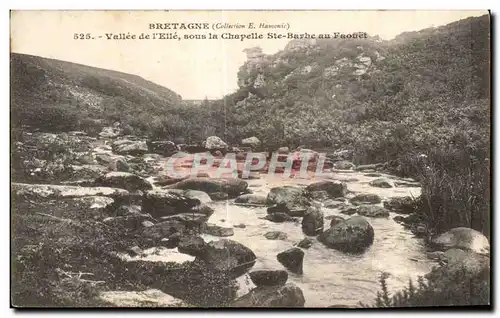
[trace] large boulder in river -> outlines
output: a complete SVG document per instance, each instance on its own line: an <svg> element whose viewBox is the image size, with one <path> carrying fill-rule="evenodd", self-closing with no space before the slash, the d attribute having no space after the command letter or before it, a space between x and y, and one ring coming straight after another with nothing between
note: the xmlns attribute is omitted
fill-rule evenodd
<svg viewBox="0 0 500 318"><path fill-rule="evenodd" d="M139 155L143 155L148 152L148 147L146 141L145 141L123 139L115 141L112 145L113 152L117 154L124 155L130 155L134 156Z"/></svg>
<svg viewBox="0 0 500 318"><path fill-rule="evenodd" d="M216 136L209 136L204 143L205 148L209 150L216 150L227 149L228 147L227 143L226 143L220 138Z"/></svg>
<svg viewBox="0 0 500 318"><path fill-rule="evenodd" d="M242 146L251 147L253 151L254 150L258 149L261 145L261 141L256 137L254 136L252 137L246 138L241 141L241 144Z"/></svg>
<svg viewBox="0 0 500 318"><path fill-rule="evenodd" d="M301 289L292 283L289 283L281 286L263 286L255 288L249 293L241 297L232 303L230 307L263 307L267 308L274 307L280 308L289 307L304 307L305 301L303 293Z"/></svg>
<svg viewBox="0 0 500 318"><path fill-rule="evenodd" d="M302 220L302 230L305 235L310 236L315 236L320 234L323 232L324 224L324 216L322 212L318 208L314 207L309 207L304 216Z"/></svg>
<svg viewBox="0 0 500 318"><path fill-rule="evenodd" d="M313 183L309 185L306 187L306 191L311 192L309 193L320 191L325 191L330 197L331 198L343 197L345 196L347 191L347 187L345 183L336 181L318 181L320 182Z"/></svg>
<svg viewBox="0 0 500 318"><path fill-rule="evenodd" d="M95 185L100 186L119 188L125 189L129 191L142 190L140 191L149 190L153 188L150 182L141 177L131 173L125 172L114 171L106 174L97 178L94 183Z"/></svg>
<svg viewBox="0 0 500 318"><path fill-rule="evenodd" d="M217 192L227 193L228 197L235 197L246 191L248 187L248 183L246 181L234 178L189 178L169 186L166 188L177 189L182 189L187 190L187 189L203 191L210 195Z"/></svg>
<svg viewBox="0 0 500 318"><path fill-rule="evenodd" d="M201 210L195 208L199 207L201 204L200 200L196 198L191 198L179 193L161 189L155 189L144 193L142 201L142 211L145 213L150 213L154 218L184 213L200 213L212 214L213 210L209 209Z"/></svg>
<svg viewBox="0 0 500 318"><path fill-rule="evenodd" d="M462 227L457 227L459 228L454 228L440 235L432 240L433 244L441 248L446 249L456 248L473 251L479 254L489 254L490 250L490 245L488 240L482 233L477 231L470 228Z"/></svg>
<svg viewBox="0 0 500 318"><path fill-rule="evenodd" d="M335 225L322 233L318 238L318 240L328 247L336 249L344 252L357 253L362 252L367 248L373 244L374 238L374 232L373 228L365 218L361 216L355 216Z"/></svg>
<svg viewBox="0 0 500 318"><path fill-rule="evenodd" d="M375 205L362 205L358 207L357 212L359 215L367 217L378 218L385 218L389 217L389 210L388 210L383 207L382 207Z"/></svg>
<svg viewBox="0 0 500 318"><path fill-rule="evenodd" d="M205 263L205 265L216 270L226 272L233 278L239 277L252 268L256 261L256 255L247 247L235 241L227 239L223 239L216 241L212 241L206 244L202 252L196 257Z"/></svg>
<svg viewBox="0 0 500 318"><path fill-rule="evenodd" d="M307 209L311 204L308 195L306 191L300 188L291 186L282 186L278 187L272 188L268 194L267 199L267 204L271 206L276 204L276 208L271 212L283 212L288 214L291 216L303 216Z"/></svg>
<svg viewBox="0 0 500 318"><path fill-rule="evenodd" d="M286 268L293 273L298 274L303 274L303 263L304 253L299 247L294 247L278 254L277 255L277 260Z"/></svg>

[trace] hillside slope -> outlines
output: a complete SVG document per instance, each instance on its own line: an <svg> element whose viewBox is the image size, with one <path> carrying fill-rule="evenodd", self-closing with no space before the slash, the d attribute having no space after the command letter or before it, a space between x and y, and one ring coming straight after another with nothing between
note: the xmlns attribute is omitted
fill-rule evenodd
<svg viewBox="0 0 500 318"><path fill-rule="evenodd" d="M181 102L181 97L171 90L134 75L51 59L21 54L11 53L11 112L13 125L28 125L45 130L63 130L85 128L95 125L99 127L117 120L127 122L139 124L142 117L161 116L168 115L168 111L178 106Z"/></svg>
<svg viewBox="0 0 500 318"><path fill-rule="evenodd" d="M489 108L490 82L489 47L490 39L489 28L490 22L488 15L477 18L469 18L440 27L402 34L391 41L383 41L376 37L370 37L366 39L298 41L291 41L284 50L272 55L265 55L257 48L249 49L248 60L240 69L238 76L240 89L220 102L218 106L226 111L228 124L224 127L227 138L235 141L249 135L256 135L267 144L301 145L354 148L358 153L357 160L362 162L383 161L396 158L399 144L422 151L443 142L458 142L471 139L484 139L489 133ZM464 131L470 131L470 135L464 136ZM466 128L477 127L480 131Z"/></svg>

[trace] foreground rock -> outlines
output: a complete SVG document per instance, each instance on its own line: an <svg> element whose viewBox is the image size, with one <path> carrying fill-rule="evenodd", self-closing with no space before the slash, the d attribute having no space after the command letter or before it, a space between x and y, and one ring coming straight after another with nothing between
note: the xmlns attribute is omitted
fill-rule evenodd
<svg viewBox="0 0 500 318"><path fill-rule="evenodd" d="M67 198L72 198L92 196L101 196L115 198L125 198L130 195L127 190L107 187L86 187L45 184L34 184L12 183L11 186L11 190L14 197L18 197L30 200L48 199Z"/></svg>
<svg viewBox="0 0 500 318"><path fill-rule="evenodd" d="M359 215L367 217L376 218L385 218L390 216L389 211L383 207L378 206L374 205L362 205L358 207L357 212Z"/></svg>
<svg viewBox="0 0 500 318"><path fill-rule="evenodd" d="M314 207L310 207L306 212L302 220L302 230L305 235L310 236L315 236L320 234L323 232L324 224L324 216L322 212L318 208Z"/></svg>
<svg viewBox="0 0 500 318"><path fill-rule="evenodd" d="M99 298L103 301L117 307L187 307L184 301L181 300L156 289L150 289L143 291L108 291L100 293Z"/></svg>
<svg viewBox="0 0 500 318"><path fill-rule="evenodd" d="M393 211L400 214L410 214L414 212L415 211L416 203L411 196L405 196L403 197L395 197L389 198L386 202L385 200L383 204L386 209Z"/></svg>
<svg viewBox="0 0 500 318"><path fill-rule="evenodd" d="M307 209L311 204L308 198L306 191L300 188L291 186L283 186L281 187L276 187L271 189L267 197L267 204L271 206L271 205L275 205L275 209L271 213L278 212L283 212L288 214L291 216L303 216Z"/></svg>
<svg viewBox="0 0 500 318"><path fill-rule="evenodd" d="M201 260L208 266L214 269L228 273L233 278L239 277L252 268L256 260L256 256L253 251L238 242L227 239L223 239L216 241L212 241L206 244L202 252L197 257L197 259Z"/></svg>
<svg viewBox="0 0 500 318"><path fill-rule="evenodd" d="M184 213L198 213L210 216L214 211L210 208L201 204L200 200L196 198L190 198L177 192L172 192L168 190L156 189L145 192L142 201L142 212L149 213L154 217L160 217Z"/></svg>
<svg viewBox="0 0 500 318"><path fill-rule="evenodd" d="M288 278L288 273L283 270L258 270L260 271L255 271L248 273L252 281L257 287L262 286L279 286L285 284Z"/></svg>
<svg viewBox="0 0 500 318"><path fill-rule="evenodd" d="M324 232L317 239L330 248L333 248L344 252L355 253L363 252L367 248L373 244L374 236L374 230L368 221L363 216L355 216L335 225Z"/></svg>
<svg viewBox="0 0 500 318"><path fill-rule="evenodd" d="M172 185L165 187L171 189L182 189L187 190L189 189L202 191L210 195L213 200L212 194L219 193L226 193L228 197L236 197L247 190L248 186L247 182L243 180L232 178L233 179L219 178L221 179L213 178L189 178L191 179L186 179Z"/></svg>
<svg viewBox="0 0 500 318"><path fill-rule="evenodd" d="M345 196L347 192L347 188L346 184L342 182L332 181L322 181L314 183L313 183L307 186L305 190L311 193L319 191L324 191L328 194L331 199L337 198Z"/></svg>
<svg viewBox="0 0 500 318"><path fill-rule="evenodd" d="M289 283L283 286L263 286L255 288L249 293L234 301L231 307L304 307L305 300L301 289L292 283Z"/></svg>
<svg viewBox="0 0 500 318"><path fill-rule="evenodd" d="M455 248L473 251L475 253L488 255L490 252L490 245L487 238L480 232L477 231L470 228L463 227L459 227L450 230L440 235L431 241L434 245L443 249L450 249Z"/></svg>
<svg viewBox="0 0 500 318"><path fill-rule="evenodd" d="M277 259L283 266L292 272L298 274L303 274L303 264L304 252L300 248L294 247L278 254Z"/></svg>
<svg viewBox="0 0 500 318"><path fill-rule="evenodd" d="M100 177L95 180L95 185L100 186L120 188L125 189L129 191L141 190L142 191L146 190L150 190L154 187L146 180L134 174L126 172L120 172L116 171L114 172L110 172Z"/></svg>

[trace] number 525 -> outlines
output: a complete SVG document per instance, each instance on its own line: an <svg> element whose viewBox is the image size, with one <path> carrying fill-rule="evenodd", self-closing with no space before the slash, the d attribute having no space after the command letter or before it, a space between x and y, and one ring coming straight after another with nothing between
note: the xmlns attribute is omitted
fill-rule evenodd
<svg viewBox="0 0 500 318"><path fill-rule="evenodd" d="M74 39L76 40L81 39L81 40L86 39L90 39L92 38L90 33L75 33L74 35Z"/></svg>

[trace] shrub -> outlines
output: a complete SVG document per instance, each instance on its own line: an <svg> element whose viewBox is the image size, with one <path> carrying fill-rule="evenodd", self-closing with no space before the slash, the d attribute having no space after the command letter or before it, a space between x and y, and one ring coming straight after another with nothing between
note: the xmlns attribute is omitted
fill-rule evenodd
<svg viewBox="0 0 500 318"><path fill-rule="evenodd" d="M451 269L446 266L433 269L425 278L421 276L418 278L416 286L410 279L407 287L392 294L388 291L387 282L388 274L383 272L380 276L380 281L381 291L377 293L374 305L359 304L363 307L374 307L378 308L387 307L417 307L440 306L459 306L490 305L490 269L486 267L476 273L472 273L463 266Z"/></svg>

